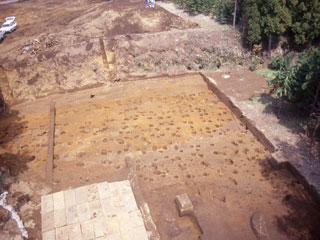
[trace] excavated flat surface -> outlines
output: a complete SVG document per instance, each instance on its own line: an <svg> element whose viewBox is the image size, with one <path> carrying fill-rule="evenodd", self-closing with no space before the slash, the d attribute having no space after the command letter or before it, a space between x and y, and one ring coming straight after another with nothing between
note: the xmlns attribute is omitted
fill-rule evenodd
<svg viewBox="0 0 320 240"><path fill-rule="evenodd" d="M33 104L26 103L15 107L12 115L1 119L1 151L17 161L6 161L5 154L0 155L4 164L17 176L22 184L28 184L31 205L27 208L21 208L20 212L24 221L34 220L34 228L28 228L35 237L39 233L34 229L40 229L39 205L40 199L37 192L59 191L101 181L122 180L127 178L128 170L125 159L129 157L135 161L137 166L137 174L144 197L150 208L152 217L160 233L162 239L197 239L201 232L193 220L187 217L180 218L174 204L175 195L187 192L194 205L202 224L216 230L217 239L256 239L250 227L250 218L253 212L258 211L264 213L271 239L313 239L319 237L319 207L314 203L298 181L286 170L273 170L267 160L271 155L221 101L210 91L200 75L195 74L172 77L166 77L123 83L107 88L99 88L61 95L53 95L52 99L56 101L56 129L55 138L54 183L53 189L40 183L44 178L47 147L50 99L40 100ZM25 191L21 186L20 191Z"/></svg>

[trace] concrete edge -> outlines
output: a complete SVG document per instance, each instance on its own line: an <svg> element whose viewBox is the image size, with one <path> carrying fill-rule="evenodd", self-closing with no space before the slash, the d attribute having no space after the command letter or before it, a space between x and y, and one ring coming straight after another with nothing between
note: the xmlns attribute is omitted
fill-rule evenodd
<svg viewBox="0 0 320 240"><path fill-rule="evenodd" d="M304 187L309 194L310 194L314 201L318 204L320 204L320 195L319 193L313 185L309 183L305 176L293 165L290 162L281 160L279 158L277 155L279 152L277 151L271 154L271 158L269 160L270 164L275 168L284 168L288 170Z"/></svg>
<svg viewBox="0 0 320 240"><path fill-rule="evenodd" d="M236 106L228 96L219 89L214 81L201 72L199 73L207 84L209 89L215 94L217 95L219 99L223 102L250 131L258 140L271 154L271 158L268 160L272 166L277 169L281 169L284 168L291 172L292 175L299 180L306 190L311 196L316 203L320 204L320 194L313 185L309 183L305 176L293 165L285 159L280 160L278 156L279 152L270 140L265 136L263 132L256 127L252 120L251 120L244 115L240 108Z"/></svg>
<svg viewBox="0 0 320 240"><path fill-rule="evenodd" d="M135 161L133 160L129 157L128 156L125 160L128 168L129 168L129 173L128 178L132 188L138 206L140 210L143 217L145 227L148 233L148 236L149 240L160 240L160 235L153 220L151 216L150 211L148 204L144 201L143 195L139 184L137 175L136 174L136 168Z"/></svg>

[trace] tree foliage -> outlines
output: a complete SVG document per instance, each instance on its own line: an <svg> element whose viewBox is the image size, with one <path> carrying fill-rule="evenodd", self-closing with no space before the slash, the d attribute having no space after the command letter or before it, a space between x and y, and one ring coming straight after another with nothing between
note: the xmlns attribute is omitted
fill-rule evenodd
<svg viewBox="0 0 320 240"><path fill-rule="evenodd" d="M271 40L276 39L280 36L284 35L289 38L289 42L293 44L292 46L302 46L311 45L320 41L320 0L238 0L237 3L236 15L244 30L243 35L245 41L250 48L254 44L259 44L263 42L271 44ZM174 0L178 4L185 9L194 13L205 12L210 13L223 23L231 23L234 15L235 5L236 0Z"/></svg>
<svg viewBox="0 0 320 240"><path fill-rule="evenodd" d="M205 12L211 13L214 16L222 23L226 23L231 22L233 17L234 11L234 0L175 0L176 3L183 8L189 11L194 13Z"/></svg>
<svg viewBox="0 0 320 240"><path fill-rule="evenodd" d="M289 30L295 44L299 45L308 43L320 38L320 0L290 0L287 5L291 11L292 24Z"/></svg>
<svg viewBox="0 0 320 240"><path fill-rule="evenodd" d="M274 69L275 67L277 71L275 79L274 79L269 82L272 86L276 94L280 97L285 97L288 101L303 107L305 108L309 108L314 100L317 87L320 81L320 46L310 52L308 51L303 52L300 54L296 63L292 63L292 57L289 53L287 56L283 57L278 56L274 58L271 64ZM318 104L320 104L320 99L317 99Z"/></svg>
<svg viewBox="0 0 320 240"><path fill-rule="evenodd" d="M245 39L246 37L246 42L250 45L260 43L261 39L261 33L262 33L260 25L260 21L261 17L260 13L258 9L258 4L256 0L246 0L245 19L246 17L247 25L246 29L246 34Z"/></svg>

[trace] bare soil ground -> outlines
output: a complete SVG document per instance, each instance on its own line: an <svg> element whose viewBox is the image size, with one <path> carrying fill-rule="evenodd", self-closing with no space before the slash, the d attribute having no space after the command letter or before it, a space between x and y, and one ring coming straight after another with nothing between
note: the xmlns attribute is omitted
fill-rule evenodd
<svg viewBox="0 0 320 240"><path fill-rule="evenodd" d="M230 71L230 78L224 80L222 72L206 73L215 80L218 87L233 100L234 103L249 117L274 145L277 152L276 155L279 163L286 162L290 163L293 167L297 169L315 191L320 193L320 147L319 139L310 144L310 140L305 134L305 126L306 118L305 113L300 113L292 106L274 97L270 92L266 82L267 78L250 71L244 70ZM237 84L237 88L233 87Z"/></svg>
<svg viewBox="0 0 320 240"><path fill-rule="evenodd" d="M263 212L267 221L271 239L319 239L320 210L298 181L286 170L276 170L271 168L268 162L270 154L236 118L232 113L207 87L200 75L188 75L177 77L161 77L144 80L140 79L156 75L198 71L229 70L247 64L250 59L248 54L241 49L239 34L226 27L213 22L208 25L201 16L192 22L183 14L175 15L175 8L171 13L160 7L153 9L145 8L143 1L74 1L32 0L0 6L0 18L16 15L19 28L0 43L0 87L10 108L0 119L0 171L4 173L4 188L9 191L9 202L17 209L33 239L40 239L40 195L96 182L126 179L129 172L124 159L129 156L136 161L139 181L162 239L197 239L201 232L190 218L179 218L174 205L174 196L185 191L190 195L204 223L215 229L218 239L256 239L250 228L250 215L257 210ZM243 100L260 93L266 83L248 71L240 70L228 81L220 80L233 97ZM54 185L45 183L45 162L47 154L50 100L55 100L57 109L55 140L54 173ZM19 235L7 212L0 212L0 240Z"/></svg>
<svg viewBox="0 0 320 240"><path fill-rule="evenodd" d="M3 95L8 103L14 103L46 96L52 93L104 85L111 80L109 75L104 73L104 65L99 38L106 40L106 50L108 50L109 38L119 35L166 31L173 28L178 29L198 26L193 23L189 23L161 8L147 9L136 1L39 1L35 0L1 6L0 20L10 15L16 16L19 27L14 33L8 35L0 46L0 63L2 70L1 88L6 89L9 85L9 90L3 90ZM26 46L30 50L24 50ZM113 47L110 52L114 51Z"/></svg>
<svg viewBox="0 0 320 240"><path fill-rule="evenodd" d="M19 112L18 116L9 116L1 120L2 150L11 153L11 159L16 159L16 165L12 165L8 158L2 155L2 163L7 165L11 175L19 177L20 185L24 182L26 189L20 189L22 196L28 196L28 200L21 209L20 213L33 238L39 238L40 221L39 216L39 203L40 195L54 189L59 190L94 182L125 179L129 173L124 159L129 156L136 161L138 178L146 201L150 207L152 216L163 239L197 239L200 231L189 218L179 218L174 203L174 196L185 191L190 195L203 221L217 229L216 233L219 239L255 239L250 227L250 215L258 209L265 214L271 239L309 239L318 235L319 209L312 201L299 182L286 170L273 170L267 160L271 155L236 118L230 110L208 89L201 76L197 75L184 76L131 82L104 89L88 90L67 95L52 96L56 101L57 113L56 120L54 186L51 188L43 183L47 148L48 106L49 100L45 99L36 103L17 106L14 110ZM9 188L13 195L15 191L14 185ZM89 98L93 93L95 98Z"/></svg>

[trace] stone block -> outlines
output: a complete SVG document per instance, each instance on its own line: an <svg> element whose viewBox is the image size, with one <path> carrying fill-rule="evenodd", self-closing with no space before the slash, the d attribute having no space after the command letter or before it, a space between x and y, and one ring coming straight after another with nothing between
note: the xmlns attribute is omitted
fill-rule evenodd
<svg viewBox="0 0 320 240"><path fill-rule="evenodd" d="M84 203L77 204L77 214L80 222L88 220L91 218L89 206L89 203L87 202L82 202Z"/></svg>
<svg viewBox="0 0 320 240"><path fill-rule="evenodd" d="M89 201L88 200L88 197L87 186L83 186L75 189L76 199L76 203L79 204L85 202Z"/></svg>
<svg viewBox="0 0 320 240"><path fill-rule="evenodd" d="M88 194L88 200L89 202L92 201L98 200L99 198L98 188L96 184L91 184L93 185L89 185L87 188Z"/></svg>
<svg viewBox="0 0 320 240"><path fill-rule="evenodd" d="M107 233L112 235L113 234L120 234L120 229L119 222L118 218L116 214L112 214L110 215L109 215L105 217L106 223L106 225Z"/></svg>
<svg viewBox="0 0 320 240"><path fill-rule="evenodd" d="M73 224L79 222L79 220L77 212L77 206L75 205L67 208L66 209L66 216L67 224Z"/></svg>
<svg viewBox="0 0 320 240"><path fill-rule="evenodd" d="M112 197L118 197L118 196L121 192L121 190L120 190L122 186L121 182L111 182L113 183L109 183L109 190Z"/></svg>
<svg viewBox="0 0 320 240"><path fill-rule="evenodd" d="M61 227L66 225L67 221L66 223L66 210L64 209L59 209L54 211L54 224L55 228Z"/></svg>
<svg viewBox="0 0 320 240"><path fill-rule="evenodd" d="M105 199L100 199L101 204L102 212L104 216L114 213L117 210L114 207L110 198L103 198Z"/></svg>
<svg viewBox="0 0 320 240"><path fill-rule="evenodd" d="M139 226L141 227L133 228L132 231L132 235L130 239L133 240L148 240L148 235L144 226Z"/></svg>
<svg viewBox="0 0 320 240"><path fill-rule="evenodd" d="M112 197L111 200L113 207L116 209L124 208L125 206L124 200L122 196L120 195L117 196L119 197Z"/></svg>
<svg viewBox="0 0 320 240"><path fill-rule="evenodd" d="M95 218L103 216L102 215L102 210L100 200L97 200L89 202L89 204L90 214L91 218Z"/></svg>
<svg viewBox="0 0 320 240"><path fill-rule="evenodd" d="M93 219L94 226L94 230L96 238L99 237L107 236L106 223L105 218L103 217L99 217L101 218L97 218Z"/></svg>
<svg viewBox="0 0 320 240"><path fill-rule="evenodd" d="M66 208L72 207L72 206L76 205L76 194L74 189L72 189L64 191L65 202Z"/></svg>
<svg viewBox="0 0 320 240"><path fill-rule="evenodd" d="M193 214L193 205L190 199L186 193L182 193L184 194L177 195L175 201L177 207L179 212L180 217L187 215Z"/></svg>
<svg viewBox="0 0 320 240"><path fill-rule="evenodd" d="M55 230L52 230L44 232L42 234L42 240L53 240L57 239L55 237Z"/></svg>
<svg viewBox="0 0 320 240"><path fill-rule="evenodd" d="M81 240L82 238L80 223L74 223L76 224L68 225L68 233L69 233L68 235L70 240L77 239Z"/></svg>
<svg viewBox="0 0 320 240"><path fill-rule="evenodd" d="M43 213L41 214L42 226L42 232L44 232L49 231L54 229L54 213L52 210L51 212Z"/></svg>
<svg viewBox="0 0 320 240"><path fill-rule="evenodd" d="M47 213L53 211L53 198L52 194L49 195L41 196L41 213Z"/></svg>
<svg viewBox="0 0 320 240"><path fill-rule="evenodd" d="M269 235L266 222L264 216L259 212L254 212L251 218L251 227L258 240L269 240Z"/></svg>
<svg viewBox="0 0 320 240"><path fill-rule="evenodd" d="M133 228L132 226L132 222L130 220L129 213L127 212L117 212L117 213L119 224L121 235L122 236L123 236L127 235L129 231Z"/></svg>
<svg viewBox="0 0 320 240"><path fill-rule="evenodd" d="M144 226L144 224L142 216L140 210L134 210L136 211L129 212L129 217L131 224L132 222L132 227L134 228L142 226Z"/></svg>
<svg viewBox="0 0 320 240"><path fill-rule="evenodd" d="M120 184L121 187L120 190L121 193L131 193L133 194L130 182L129 180L124 180L126 181L121 181Z"/></svg>
<svg viewBox="0 0 320 240"><path fill-rule="evenodd" d="M132 192L126 192L128 193L123 193L122 196L122 201L124 202L125 206L125 207L128 212L137 210L138 208L135 198Z"/></svg>
<svg viewBox="0 0 320 240"><path fill-rule="evenodd" d="M87 240L94 239L95 237L94 229L93 220L87 220L89 221L82 222L81 225L82 238L83 240Z"/></svg>
<svg viewBox="0 0 320 240"><path fill-rule="evenodd" d="M68 226L62 226L64 227L56 228L56 240L69 240L68 235Z"/></svg>
<svg viewBox="0 0 320 240"><path fill-rule="evenodd" d="M61 192L57 192L53 194L53 202L54 210L63 209L65 209L65 202L64 195L63 191L59 191Z"/></svg>
<svg viewBox="0 0 320 240"><path fill-rule="evenodd" d="M98 183L97 186L100 199L110 198L111 194L110 196L109 185L109 183L107 182L101 182L103 183Z"/></svg>

